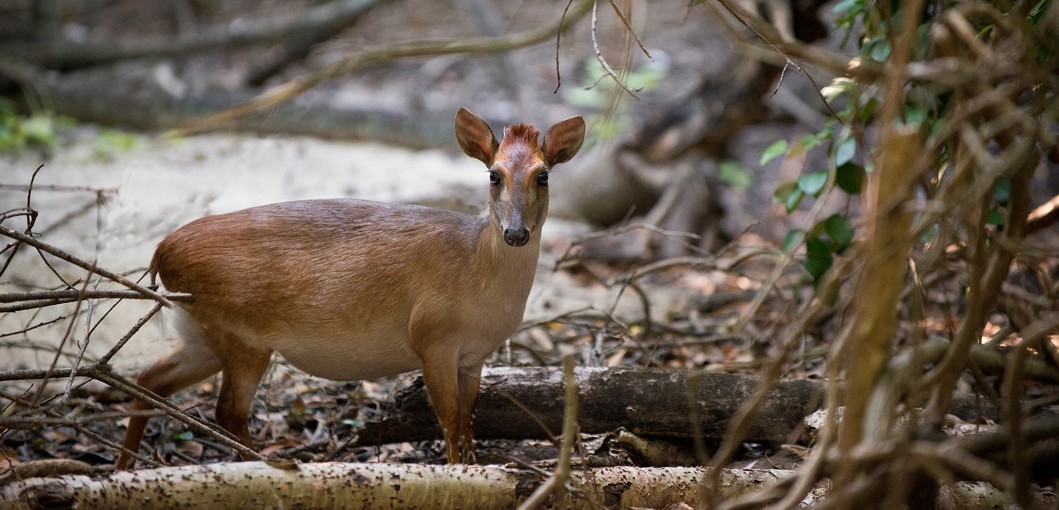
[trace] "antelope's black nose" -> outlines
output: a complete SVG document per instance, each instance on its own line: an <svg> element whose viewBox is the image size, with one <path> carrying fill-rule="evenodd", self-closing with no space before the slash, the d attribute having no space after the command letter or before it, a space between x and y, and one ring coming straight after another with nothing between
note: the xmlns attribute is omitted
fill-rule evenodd
<svg viewBox="0 0 1059 510"><path fill-rule="evenodd" d="M528 228L513 229L515 228L506 228L504 231L504 239L507 244L514 247L524 246L528 242L530 235Z"/></svg>

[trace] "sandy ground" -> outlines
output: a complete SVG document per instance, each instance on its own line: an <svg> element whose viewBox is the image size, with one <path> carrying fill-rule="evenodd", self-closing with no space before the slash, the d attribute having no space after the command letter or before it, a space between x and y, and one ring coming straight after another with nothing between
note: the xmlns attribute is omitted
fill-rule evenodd
<svg viewBox="0 0 1059 510"><path fill-rule="evenodd" d="M33 154L0 157L0 210L25 207L26 192L9 186L27 184L35 167L45 164L36 179L37 186L56 185L112 189L102 206L96 207L96 194L89 191L34 191L31 205L41 213L34 229L45 241L116 272L140 277L157 242L169 232L194 218L279 201L308 198L349 197L428 204L479 212L486 202L486 176L481 164L453 150L414 151L368 143L340 143L301 138L213 135L173 141L144 138L131 150L101 156L92 149L92 132L82 132L78 140L46 161ZM544 229L545 248L525 318L533 320L587 307L609 310L615 301L615 291L573 283L569 275L551 270L554 260L576 236L589 231L589 227L551 218ZM72 307L53 307L42 310L0 314L0 359L0 370L47 367L54 359L54 346L70 324L68 320L20 334L20 329L72 313ZM61 284L34 251L23 249L0 279L0 293L59 288ZM87 350L91 357L105 353L151 305L144 301L120 303L91 335ZM160 328L146 327L121 352L113 364L124 374L165 355L172 347L172 339ZM86 277L85 271L48 257L63 276L70 281ZM640 308L633 297L623 296L615 313L635 317ZM86 334L84 313L73 325L72 339L81 346ZM13 228L24 229L25 218L12 218L3 223ZM110 302L91 311L94 324ZM664 303L654 308L662 313L668 308ZM70 342L63 352L77 352ZM70 366L68 357L58 366Z"/></svg>

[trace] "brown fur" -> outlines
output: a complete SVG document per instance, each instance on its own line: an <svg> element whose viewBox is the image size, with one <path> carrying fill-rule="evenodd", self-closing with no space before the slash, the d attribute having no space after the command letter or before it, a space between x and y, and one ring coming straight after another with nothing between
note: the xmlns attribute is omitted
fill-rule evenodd
<svg viewBox="0 0 1059 510"><path fill-rule="evenodd" d="M185 345L138 376L139 384L164 397L219 371L224 374L217 410L217 422L251 448L253 443L246 422L252 397L274 351L302 370L321 377L349 380L375 378L421 368L447 442L449 462L473 462L472 415L483 360L519 326L536 267L542 225L547 211L547 190L530 177L557 163L546 159L537 144L538 130L525 124L507 129L504 144L497 144L485 122L462 109L456 121L457 140L467 153L505 175L505 189L492 191L488 219L423 207L356 200L314 200L273 204L195 220L161 240L150 266L168 290L193 294L194 302L182 304L176 322ZM508 246L503 235L511 221L522 223L529 218L530 238L524 247ZM141 440L147 418L132 417L122 446L135 452ZM557 125L560 134L579 143L585 127L578 117ZM118 462L119 469L132 466L131 458L123 452ZM149 407L136 401L137 410Z"/></svg>

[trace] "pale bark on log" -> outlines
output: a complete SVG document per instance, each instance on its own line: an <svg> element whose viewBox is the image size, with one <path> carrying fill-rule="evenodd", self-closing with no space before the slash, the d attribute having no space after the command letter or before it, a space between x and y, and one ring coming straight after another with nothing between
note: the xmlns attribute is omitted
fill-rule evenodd
<svg viewBox="0 0 1059 510"><path fill-rule="evenodd" d="M501 466L366 464L321 463L299 465L291 469L276 468L262 462L242 462L196 466L173 467L114 473L98 478L81 475L29 479L0 486L0 508L12 510L77 506L82 509L157 508L443 508L510 509L527 496L544 480L536 471L510 469ZM556 508L598 508L601 503L609 507L662 507L683 502L694 506L698 501L706 470L699 468L654 468L610 467L573 472L571 483L579 492L579 498L563 494L551 507ZM791 474L776 470L727 470L722 478L722 494L734 497Z"/></svg>
<svg viewBox="0 0 1059 510"><path fill-rule="evenodd" d="M507 509L516 507L542 480L535 471L510 469L502 466L363 464L320 463L299 465L290 469L277 468L261 461L193 466L186 466L113 473L100 477L77 475L25 479L0 486L0 510L51 508L109 509L190 508L446 508ZM570 485L577 493L566 492L555 499L549 507L565 509L630 508L660 508L681 504L698 506L708 471L702 468L656 468L612 467L573 471ZM1010 507L1012 499L986 483L959 482L942 487L936 507L968 509ZM720 479L720 494L727 499L749 494L792 475L788 470L724 470ZM1034 508L1053 508L1057 501L1054 493L1038 492L1034 496ZM822 490L815 491L802 502L808 504L827 496Z"/></svg>

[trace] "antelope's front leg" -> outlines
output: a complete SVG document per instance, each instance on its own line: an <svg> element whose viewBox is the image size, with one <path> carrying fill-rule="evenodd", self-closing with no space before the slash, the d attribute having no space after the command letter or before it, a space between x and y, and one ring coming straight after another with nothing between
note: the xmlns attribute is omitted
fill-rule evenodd
<svg viewBox="0 0 1059 510"><path fill-rule="evenodd" d="M458 371L458 359L453 353L439 349L423 356L423 376L430 401L433 406L443 433L447 449L447 463L454 464L459 462L460 413Z"/></svg>
<svg viewBox="0 0 1059 510"><path fill-rule="evenodd" d="M458 440L460 462L468 464L476 464L476 459L473 428L475 415L475 404L479 395L482 364L471 367L461 367L458 374L459 408L459 431Z"/></svg>

